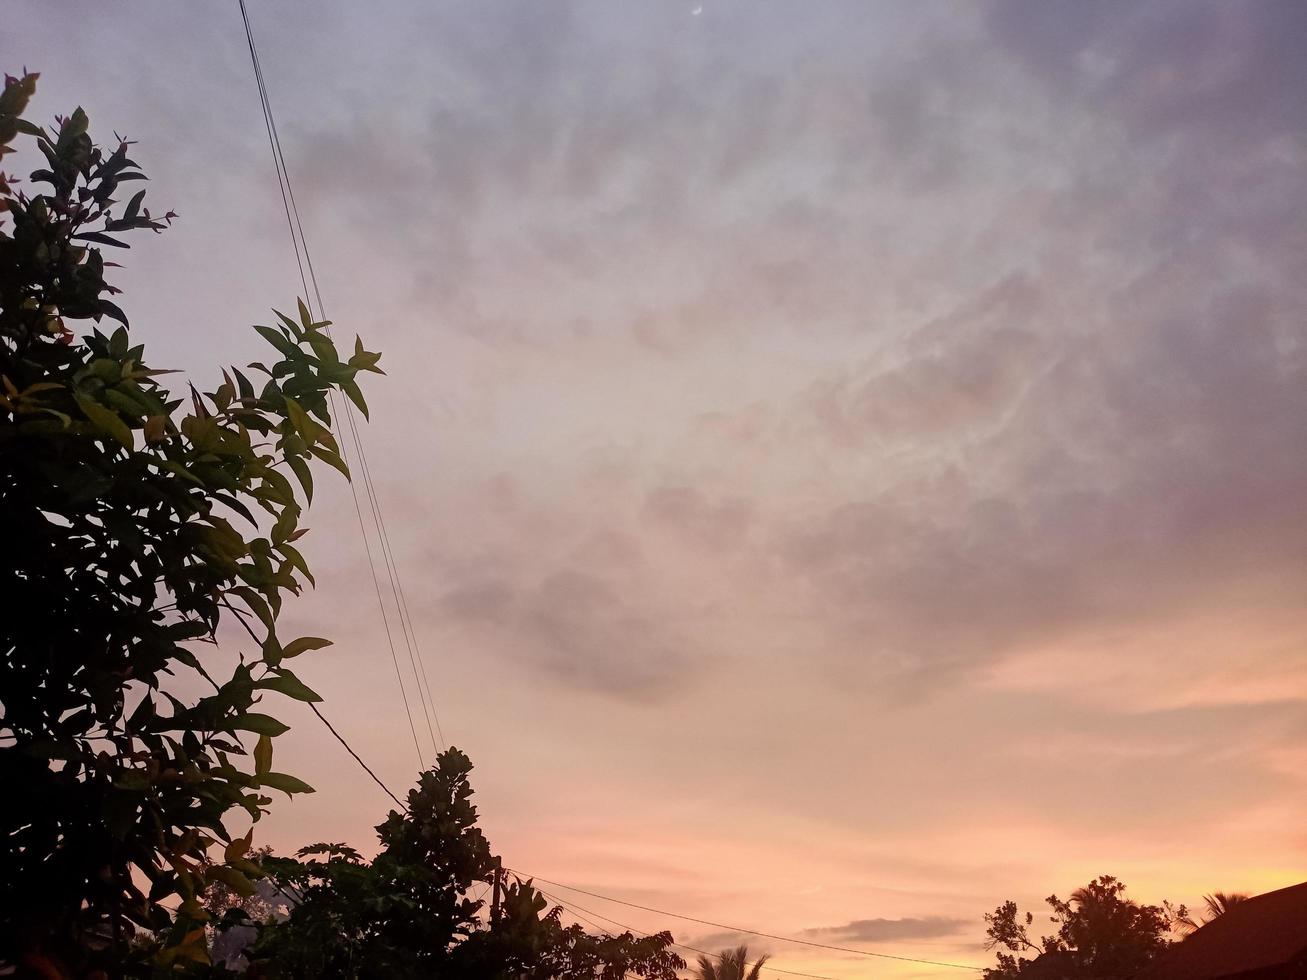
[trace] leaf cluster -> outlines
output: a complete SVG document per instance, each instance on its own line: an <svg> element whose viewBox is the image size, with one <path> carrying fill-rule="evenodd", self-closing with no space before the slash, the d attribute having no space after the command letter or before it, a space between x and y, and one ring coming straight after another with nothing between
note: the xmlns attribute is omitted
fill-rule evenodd
<svg viewBox="0 0 1307 980"><path fill-rule="evenodd" d="M32 195L0 180L0 537L8 551L0 573L0 785L20 789L0 815L0 963L48 964L65 971L136 969L122 957L153 956L153 968L205 957L203 895L214 882L246 894L260 869L246 858L253 837L228 831L232 810L256 822L272 801L267 791L310 792L301 779L273 770L272 744L288 727L263 709L269 694L320 701L288 666L289 659L328 644L323 638L280 638L276 623L284 601L314 579L296 543L306 531L299 521L313 493L312 463L320 460L349 476L332 433L328 396L337 389L366 411L356 377L377 368L378 356L358 343L344 358L301 302L296 319L277 313L277 326L257 328L277 352L272 364L225 370L213 391L169 392L127 332L126 316L113 301L100 246L127 248L121 235L164 228L174 215L153 219L139 191L119 205L119 186L143 178L122 140L111 154L92 144L80 107L47 132L21 118L37 76L7 79L0 100L0 157L18 136L32 137L46 164L31 175ZM216 636L221 622L238 623L255 646L237 658L220 656ZM71 322L120 320L118 328L75 337ZM159 949L127 942L136 928L167 937Z"/></svg>

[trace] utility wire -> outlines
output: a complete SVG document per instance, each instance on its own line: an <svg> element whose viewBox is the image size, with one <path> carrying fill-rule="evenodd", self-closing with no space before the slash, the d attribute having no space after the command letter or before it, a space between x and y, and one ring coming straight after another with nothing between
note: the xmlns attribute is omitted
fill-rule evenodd
<svg viewBox="0 0 1307 980"><path fill-rule="evenodd" d="M630 902L527 873L519 869L504 866L503 870L532 882L541 882L563 889L643 911L688 921L718 929L827 950L913 963L982 972L982 967L891 954L821 943L734 926ZM406 813L408 809L327 720L316 706L311 704L312 708L351 755L391 799ZM783 970L774 967L763 967L767 970L820 980L835 980L832 978ZM569 910L590 911L563 901L541 889L536 889ZM596 912L590 912L624 929L650 935ZM719 955L674 941L673 945L714 956Z"/></svg>
<svg viewBox="0 0 1307 980"><path fill-rule="evenodd" d="M432 746L436 748L439 722L407 606L366 457L352 406L346 401L342 412L333 393L329 392L334 413L345 418L355 448L373 521L378 529L380 545L411 665ZM282 149L245 1L238 0L264 115L265 124L301 282L307 299L310 295L310 282L320 318L326 319L324 304L293 191L293 186ZM351 480L350 489L381 616L420 766L426 756L420 744L382 592L356 487ZM349 460L342 441L341 454L348 468ZM442 730L438 742L445 745Z"/></svg>
<svg viewBox="0 0 1307 980"><path fill-rule="evenodd" d="M936 961L821 943L789 936L778 935L721 923L625 901L537 876L532 876L518 869L504 868L512 873L581 894L648 912L693 922L718 929L827 950L914 963L983 972L982 968L969 965Z"/></svg>
<svg viewBox="0 0 1307 980"><path fill-rule="evenodd" d="M345 748L368 774L395 803L407 813L407 807L386 785L353 749L321 712L314 703L309 702L309 707L326 726L331 733Z"/></svg>
<svg viewBox="0 0 1307 980"><path fill-rule="evenodd" d="M588 913L624 930L647 937L654 935L573 903L570 904L559 897L539 888L540 893L555 903L596 928L607 931L607 927L600 925L582 913ZM838 980L832 977L782 969L764 964L763 971L817 980ZM673 941L672 946L721 960L725 959L723 954L701 949L681 942Z"/></svg>
<svg viewBox="0 0 1307 980"><path fill-rule="evenodd" d="M337 411L337 416L344 415L356 450L374 522L378 530L380 543L406 644L432 744L435 749L438 733L441 747L446 747L417 639L402 588L402 583L389 541L387 529L359 430L354 405L343 399L344 412ZM304 256L320 317L326 321L325 307L295 198L288 168L282 151L274 113L268 100L268 120L286 184L286 191L300 242L303 246ZM253 55L265 100L267 96L266 85L255 47ZM331 325L326 323L326 333L333 339ZM435 728L432 732L433 716Z"/></svg>
<svg viewBox="0 0 1307 980"><path fill-rule="evenodd" d="M397 566L394 560L382 511L358 427L354 405L344 399L344 412L337 411L338 417L344 414L360 463L365 488L387 570L412 668L422 704L430 737L434 749L437 741L432 725L435 707L418 647L416 635L412 628ZM320 317L326 321L325 307L295 198L289 172L280 143L275 117L269 101L267 112L276 152L281 161L281 172L285 175L286 191L298 236L304 250L304 257ZM266 85L256 49L252 48L258 76L266 100ZM326 333L333 339L331 325L327 322ZM439 719L435 716L435 729L440 731ZM445 747L444 739L441 731L440 744Z"/></svg>
<svg viewBox="0 0 1307 980"><path fill-rule="evenodd" d="M391 587L433 746L439 733L440 745L445 745L408 607L359 433L352 407L347 403L343 412L353 440ZM319 316L327 318L282 150L245 2L238 0L260 97L265 124L302 285L308 298L311 282ZM640 910L739 933L821 949L900 961L981 972L981 968L831 945L737 927L628 902L536 876L525 876L571 891ZM420 763L423 757L387 615L357 492L351 480L350 487L381 614L406 713ZM406 810L403 803L361 758L314 704L309 706L359 764L399 807ZM817 976L767 967L775 972L810 978ZM506 867L509 872L522 876L527 873ZM673 944L700 953L706 952L681 944ZM626 930L632 928L608 919Z"/></svg>

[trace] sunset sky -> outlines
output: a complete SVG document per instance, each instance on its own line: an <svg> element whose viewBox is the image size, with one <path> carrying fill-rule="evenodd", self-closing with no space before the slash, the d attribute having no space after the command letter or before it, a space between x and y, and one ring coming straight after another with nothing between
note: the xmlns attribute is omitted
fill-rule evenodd
<svg viewBox="0 0 1307 980"><path fill-rule="evenodd" d="M696 917L908 957L985 965L983 914L1010 897L1029 907L1111 872L1140 900L1192 902L1209 890L1258 892L1307 879L1307 469L1307 6L1300 2L634 2L248 2L324 299L338 332L384 352L364 439L445 736L471 755L484 828L507 865L590 890ZM294 306L299 284L236 3L9 1L0 30L0 69L41 71L34 120L85 106L97 139L134 138L155 209L182 215L166 236L139 238L113 282L151 361L203 380L267 353L250 326ZM419 768L347 487L324 471L304 542L319 588L288 609L283 634L331 636L336 646L295 662L333 722L396 791L410 786ZM318 787L315 796L278 801L258 834L281 850L325 839L369 847L389 802L308 712L287 705L277 764ZM966 972L753 941L779 967L845 979L967 976ZM735 936L577 895L581 907L716 949Z"/></svg>

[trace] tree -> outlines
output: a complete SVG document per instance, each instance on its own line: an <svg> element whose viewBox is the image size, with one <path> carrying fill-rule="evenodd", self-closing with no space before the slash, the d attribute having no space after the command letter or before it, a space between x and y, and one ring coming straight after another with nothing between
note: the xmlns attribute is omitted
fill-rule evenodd
<svg viewBox="0 0 1307 980"><path fill-rule="evenodd" d="M697 980L760 980L761 970L769 957L766 953L753 962L752 968L747 967L748 945L741 945L735 949L722 952L716 964L708 955L699 955L697 962Z"/></svg>
<svg viewBox="0 0 1307 980"><path fill-rule="evenodd" d="M1059 927L1056 932L1035 942L1028 932L1035 918L1029 911L1022 916L1015 902L1008 901L983 917L988 924L986 949L997 950L998 967L986 970L986 978L1005 978L1035 975L1073 980L1111 980L1130 977L1170 945L1170 933L1187 913L1184 907L1142 905L1123 897L1126 886L1112 876L1102 876L1073 892L1068 902L1053 895L1046 900L1053 913L1049 921Z"/></svg>
<svg viewBox="0 0 1307 980"><path fill-rule="evenodd" d="M206 929L210 961L214 965L230 969L244 964L243 950L256 938L256 924L285 914L286 899L262 873L262 862L272 854L271 848L265 845L248 853L245 858L260 868L260 879L254 881L254 892L239 891L222 881L209 883L204 896L203 905L208 918Z"/></svg>
<svg viewBox="0 0 1307 980"><path fill-rule="evenodd" d="M1219 891L1203 896L1206 913L1202 919L1198 920L1190 915L1186 915L1179 919L1179 925L1185 932L1192 932L1213 921L1229 911L1231 907L1248 899L1249 895L1237 893L1225 893Z"/></svg>
<svg viewBox="0 0 1307 980"><path fill-rule="evenodd" d="M113 300L101 248L128 248L123 236L145 229L163 232L176 215L151 216L140 190L122 204L117 193L144 178L123 140L109 153L92 143L81 107L47 131L22 118L38 76L5 79L0 105L0 160L21 136L34 142L46 165L30 174L31 193L0 174L0 536L6 552L0 571L0 783L8 795L0 821L0 963L66 975L129 974L205 957L203 894L215 881L245 895L259 869L246 858L253 830L238 838L227 826L233 811L256 822L272 801L267 791L310 792L302 781L272 769L273 739L288 727L260 709L271 693L306 701L321 700L288 667L290 658L328 644L320 638L281 639L275 630L283 599L313 579L296 543L301 512L312 496L311 460L322 460L349 476L329 428L328 394L337 389L367 412L355 378L379 360L359 343L346 361L301 302L297 320L277 313L279 326L256 328L278 353L258 389L245 373L231 368L211 393L189 388L189 408L162 385ZM220 622L239 623L256 645L235 655L216 645ZM160 943L131 940L138 929L164 937ZM100 324L79 338L73 325L88 320Z"/></svg>
<svg viewBox="0 0 1307 980"><path fill-rule="evenodd" d="M627 975L672 980L685 963L668 949L673 938L665 932L651 937L591 935L576 925L563 926L560 907L551 908L530 881L510 880L505 885L499 913L485 920L485 902L468 895L476 884L494 885L499 865L479 827L469 779L472 764L465 754L453 747L439 755L436 767L422 773L402 812L392 810L377 830L382 850L372 862L364 861L356 850L343 844L317 844L302 849L295 858L270 858L263 862L273 883L289 897L286 920L265 923L248 954L258 975L276 978L327 976L347 978L455 978L470 980L619 980Z"/></svg>

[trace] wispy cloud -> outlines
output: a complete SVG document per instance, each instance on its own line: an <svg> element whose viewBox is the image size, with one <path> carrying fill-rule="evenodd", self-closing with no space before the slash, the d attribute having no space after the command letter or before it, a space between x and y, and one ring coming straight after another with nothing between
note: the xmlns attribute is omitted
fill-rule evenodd
<svg viewBox="0 0 1307 980"><path fill-rule="evenodd" d="M853 920L841 925L805 929L801 935L815 939L849 942L882 942L895 940L934 939L955 935L974 924L966 920L938 917L893 919L879 918Z"/></svg>

